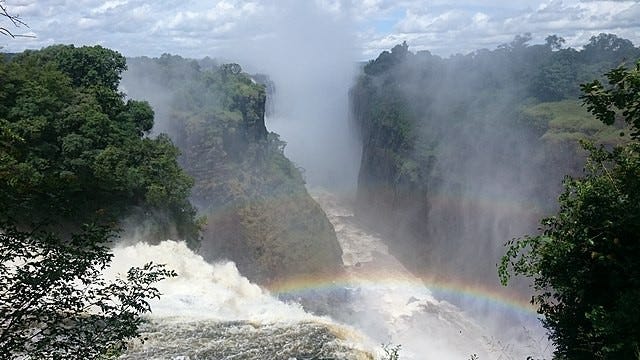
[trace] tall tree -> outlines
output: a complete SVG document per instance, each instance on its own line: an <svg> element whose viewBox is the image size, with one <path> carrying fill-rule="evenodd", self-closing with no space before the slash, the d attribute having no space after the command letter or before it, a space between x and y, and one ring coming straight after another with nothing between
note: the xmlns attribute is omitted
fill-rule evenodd
<svg viewBox="0 0 640 360"><path fill-rule="evenodd" d="M620 66L605 74L608 81L608 88L598 80L584 84L581 87L584 94L582 98L588 110L594 114L599 120L608 125L612 125L616 119L622 118L633 129L632 136L635 140L640 140L640 62L637 62L634 68L629 69L624 66Z"/></svg>
<svg viewBox="0 0 640 360"><path fill-rule="evenodd" d="M15 57L9 63L0 63L0 184L0 202L15 219L39 222L45 220L72 227L89 222L111 223L129 215L149 219L155 218L158 235L185 238L194 243L198 235L198 227L195 221L195 210L188 200L192 181L177 164L178 150L167 136L149 137L148 133L153 125L153 112L148 103L126 99L118 90L121 72L126 69L125 58L117 52L97 46L80 48L60 45L37 51L28 51ZM176 224L177 231L173 232L171 224Z"/></svg>
<svg viewBox="0 0 640 360"><path fill-rule="evenodd" d="M555 35L550 35L545 38L545 42L546 46L553 50L560 50L565 43L567 43L565 39L554 34Z"/></svg>
<svg viewBox="0 0 640 360"><path fill-rule="evenodd" d="M198 227L194 219L195 210L188 201L191 182L177 164L178 151L167 136L149 137L148 133L153 124L153 112L147 103L124 99L124 95L118 92L120 73L126 68L125 59L117 52L99 47L56 46L37 51L28 51L0 65L0 359L102 359L123 350L127 340L137 336L142 314L150 311L148 300L160 296L153 283L176 274L162 266L151 264L129 270L125 279L107 281L101 274L113 258L108 247L115 236L115 226L122 217L136 215L143 219L156 218L163 233L174 222L179 234L192 241L197 239Z"/></svg>

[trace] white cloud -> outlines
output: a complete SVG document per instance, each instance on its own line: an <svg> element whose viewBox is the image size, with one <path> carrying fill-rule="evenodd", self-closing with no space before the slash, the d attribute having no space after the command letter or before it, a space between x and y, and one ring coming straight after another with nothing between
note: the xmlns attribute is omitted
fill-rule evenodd
<svg viewBox="0 0 640 360"><path fill-rule="evenodd" d="M112 1L107 1L92 10L92 13L97 14L101 14L125 4L127 4L127 0L110 0Z"/></svg>
<svg viewBox="0 0 640 360"><path fill-rule="evenodd" d="M427 49L440 54L446 55L458 52L467 52L483 47L493 48L498 44L508 42L516 35L528 32L534 34L534 42L541 42L548 34L557 34L566 38L569 46L581 46L592 36L601 32L613 32L628 38L637 43L640 41L640 5L635 1L553 1L497 1L488 6L484 1L472 1L456 2L455 6L448 2L431 1L420 3L428 5L415 12L411 6L418 6L420 2L408 3L404 18L398 19L394 34L373 34L369 33L364 36L364 53L374 54L389 47L389 43L398 40L406 40L413 49Z"/></svg>
<svg viewBox="0 0 640 360"><path fill-rule="evenodd" d="M18 39L0 38L0 45L10 52L57 43L74 43L79 45L100 43L129 55L147 55L156 56L164 52L178 53L187 56L219 55L222 51L237 52L233 47L241 46L248 41L274 36L284 22L296 21L296 12L305 7L317 12L319 16L349 21L353 25L345 36L357 38L359 51L358 59L369 58L401 41L407 41L413 50L427 49L442 55L471 51L480 47L494 48L501 43L508 42L517 34L531 32L538 43L549 34L557 34L566 38L569 46L581 46L591 36L601 32L613 32L640 44L640 5L637 1L569 0L498 0L490 2L483 0L464 0L453 2L445 0L323 0L306 1L286 0L185 0L179 2L132 0L17 0L9 7L31 26L22 33L33 32L37 39ZM314 20L305 26L314 27Z"/></svg>

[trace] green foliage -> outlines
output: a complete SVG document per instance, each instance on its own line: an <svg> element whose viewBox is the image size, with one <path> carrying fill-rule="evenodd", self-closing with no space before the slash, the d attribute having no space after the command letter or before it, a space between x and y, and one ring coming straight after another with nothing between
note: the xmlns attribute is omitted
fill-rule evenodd
<svg viewBox="0 0 640 360"><path fill-rule="evenodd" d="M553 50L557 50L561 49L564 44L567 43L565 39L556 35L550 35L545 38L545 44L550 48Z"/></svg>
<svg viewBox="0 0 640 360"><path fill-rule="evenodd" d="M531 34L522 34L496 49L480 49L465 55L460 54L442 58L425 51L412 52L404 45L398 45L364 65L362 73L350 93L353 117L363 145L357 200L360 217L387 221L378 229L406 235L408 246L397 245L398 252L411 248L404 258L422 268L427 263L439 269L451 264L434 265L439 261L453 256L433 256L435 243L440 242L448 252L463 246L452 245L460 235L438 240L426 235L435 228L430 223L432 194L447 192L457 195L475 187L471 174L481 172L483 160L493 162L496 176L517 182L521 190L511 195L503 193L495 196L528 198L534 201L537 208L552 211L555 207L553 200L560 189L560 181L525 181L540 174L546 174L548 179L558 179L566 172L574 174L581 168L586 154L578 145L577 140L586 139L612 145L619 144L629 139L618 134L626 128L621 120L612 127L604 126L579 107L580 83L601 77L603 72L616 66L626 59L640 57L640 50L629 41L610 34L596 35L584 50L563 47L563 38L556 35L548 36L545 44L530 44ZM514 163L519 157L527 161L528 166L520 171L513 171L522 165ZM489 240L486 233L476 239L478 244Z"/></svg>
<svg viewBox="0 0 640 360"><path fill-rule="evenodd" d="M600 33L599 35L591 37L588 44L585 45L582 55L587 62L601 62L606 61L621 62L626 59L638 58L638 53L632 42L627 39L621 38L614 34L606 33Z"/></svg>
<svg viewBox="0 0 640 360"><path fill-rule="evenodd" d="M547 36L546 45L528 45L532 34L523 34L515 37L513 41L494 50L482 49L466 55L459 55L444 59L426 52L411 53L406 44L396 46L390 51L382 52L378 58L365 64L362 75L351 91L352 109L365 144L364 157L375 154L380 161L371 172L387 170L386 181L421 188L420 182L435 174L428 167L437 162L438 143L448 131L465 132L481 119L497 133L508 128L523 127L522 132L536 133L553 144L540 144L540 147L573 144L581 137L611 143L619 142L616 129L604 127L579 108L575 100L580 94L580 81L597 77L605 69L615 65L632 55L640 56L640 51L627 40L610 34L601 34L591 39L582 51L561 47L564 40L556 35Z"/></svg>
<svg viewBox="0 0 640 360"><path fill-rule="evenodd" d="M188 201L192 181L179 167L176 158L180 154L167 136L152 138L146 136L153 125L153 112L146 102L127 100L117 89L121 73L126 67L124 58L116 52L98 46L77 48L70 46L57 45L38 51L28 51L0 64L0 186L0 202L17 219L37 222L45 219L73 227L92 221L107 223L132 215L161 213L177 224L178 233L163 236L179 236L194 242L198 236L198 227L195 221L195 210Z"/></svg>
<svg viewBox="0 0 640 360"><path fill-rule="evenodd" d="M537 68L531 69L532 75L531 81L528 89L531 95L542 101L555 101L567 98L573 98L578 95L579 90L578 83L578 78L579 74L585 72L579 61L575 50L571 49L566 50L547 52L543 59Z"/></svg>
<svg viewBox="0 0 640 360"><path fill-rule="evenodd" d="M581 85L582 90L584 94L581 98L589 111L593 113L597 119L608 125L613 125L617 118L622 117L626 123L635 128L631 135L635 140L640 139L640 63L639 61L633 69L629 69L623 66L618 67L604 74L608 80L608 86L607 88L598 80Z"/></svg>
<svg viewBox="0 0 640 360"><path fill-rule="evenodd" d="M589 153L584 176L580 178L567 177L564 182L565 192L559 197L560 209L556 215L542 220L542 234L513 240L507 243L507 250L499 267L501 280L505 285L511 273L532 278L535 294L532 301L544 317L543 322L556 346L556 357L560 359L621 359L637 357L640 335L640 312L637 307L637 300L640 295L640 188L640 143L634 142L608 150L583 141L583 146ZM604 122L611 123L605 110L616 104L616 97L589 96L593 83L584 86L586 106ZM634 102L623 102L618 109L628 114ZM624 78L629 75L616 68L616 76ZM628 121L636 134L638 129L635 121Z"/></svg>
<svg viewBox="0 0 640 360"><path fill-rule="evenodd" d="M242 71L242 69L240 65L235 63L228 63L230 64L225 64L221 65L220 70L222 72L225 74L229 74L236 75L240 74Z"/></svg>
<svg viewBox="0 0 640 360"><path fill-rule="evenodd" d="M408 51L408 46L406 41L401 44L395 46L390 50L392 52L384 51L379 55L377 59L371 61L365 65L364 70L365 74L370 75L377 75L385 72L392 68L392 67L402 63L408 55L412 55Z"/></svg>
<svg viewBox="0 0 640 360"><path fill-rule="evenodd" d="M195 210L187 200L192 182L177 165L178 150L165 135L153 139L146 136L153 125L153 112L147 103L124 99L117 89L121 73L125 68L124 58L116 52L99 47L54 46L40 51L28 51L0 64L0 232L0 357L26 359L101 359L115 356L123 350L127 340L137 336L142 314L151 310L147 301L160 296L153 283L176 274L155 263L130 269L126 278L108 281L101 274L112 259L108 246L114 236L114 223L123 217L135 215L147 219L161 213L164 225L157 230L165 236L170 233L168 224L177 223L179 234L192 241L197 239L198 227L194 220Z"/></svg>
<svg viewBox="0 0 640 360"><path fill-rule="evenodd" d="M626 139L619 136L620 132L624 131L624 128L619 126L608 126L599 121L589 114L587 110L580 106L579 102L572 100L565 100L556 102L546 102L523 107L521 114L521 118L525 125L529 127L536 128L541 134L543 140L559 143L571 140L576 141L581 139L599 142L609 144L617 144Z"/></svg>
<svg viewBox="0 0 640 360"><path fill-rule="evenodd" d="M560 209L557 215L542 221L543 234L509 241L507 253L500 264L501 281L506 284L509 268L516 274L533 278L536 294L533 299L554 342L557 356L569 359L611 359L630 358L640 337L637 325L640 320L640 312L635 304L640 292L640 244L638 237L640 229L640 146L633 144L610 152L588 145L591 154L587 163L585 177L580 179L566 178L565 191L560 198Z"/></svg>
<svg viewBox="0 0 640 360"><path fill-rule="evenodd" d="M106 280L101 272L109 266L112 256L107 245L115 235L110 228L98 225L84 225L81 231L63 240L56 234L37 227L31 231L18 230L13 222L2 221L0 225L2 232L0 236L0 357L4 359L101 359L115 355L125 348L126 341L139 335L138 328L142 320L139 315L151 311L147 300L158 298L160 294L153 284L165 278L176 276L175 272L167 270L161 265L149 263L140 268L133 268L128 271L126 279Z"/></svg>
<svg viewBox="0 0 640 360"><path fill-rule="evenodd" d="M36 51L26 51L22 54L18 55L15 60L21 63L29 63L33 66L40 67L46 67L51 66L65 74L71 79L73 86L77 87L96 88L105 88L116 92L120 81L122 71L126 70L126 59L120 54L112 50L98 46L76 48L72 45L55 45Z"/></svg>

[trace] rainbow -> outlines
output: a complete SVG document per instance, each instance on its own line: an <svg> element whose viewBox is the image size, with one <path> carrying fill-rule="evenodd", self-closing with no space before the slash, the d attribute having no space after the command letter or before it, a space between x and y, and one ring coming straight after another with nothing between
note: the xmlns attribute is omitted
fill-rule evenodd
<svg viewBox="0 0 640 360"><path fill-rule="evenodd" d="M318 275L302 276L274 282L265 287L273 296L302 296L306 294L329 292L343 288L355 288L386 289L418 294L428 292L434 294L437 298L451 296L460 297L466 300L474 300L498 310L505 310L530 317L537 317L538 315L534 306L522 297L507 289L491 288L449 279L445 281L426 278L419 278L400 274L386 273L382 271L369 271L355 276L346 274L334 276Z"/></svg>
<svg viewBox="0 0 640 360"><path fill-rule="evenodd" d="M478 302L482 305L531 317L538 317L535 306L522 296L505 288L484 286L465 280L450 278L444 279L422 274L418 277L381 270L372 269L358 273L354 276L346 273L338 274L316 274L290 277L267 284L264 288L274 296L302 296L313 293L326 293L343 288L378 288L395 289L418 294L429 291L437 298L453 297ZM517 201L503 197L493 197L486 195L456 194L441 192L431 195L429 200L435 207L445 211L458 211L457 207L462 204L483 210L498 211L521 219L525 222L535 224L546 213L538 203ZM231 203L206 211L207 215L224 215L235 211L235 204ZM281 195L262 199L266 202L286 201L291 195ZM321 189L312 189L310 192L316 201L319 195L331 194Z"/></svg>
<svg viewBox="0 0 640 360"><path fill-rule="evenodd" d="M432 209L438 209L438 211L446 211L459 212L461 207L469 207L474 209L480 213L486 211L493 214L509 214L513 218L523 218L535 224L543 217L550 215L549 210L545 208L544 204L539 202L535 199L515 198L504 193L497 195L482 191L476 192L470 191L456 192L444 190L436 190L429 193L427 198L422 199L423 202L430 205ZM394 197L395 192L390 185L369 185L368 188L369 193L380 194L387 195L390 199Z"/></svg>

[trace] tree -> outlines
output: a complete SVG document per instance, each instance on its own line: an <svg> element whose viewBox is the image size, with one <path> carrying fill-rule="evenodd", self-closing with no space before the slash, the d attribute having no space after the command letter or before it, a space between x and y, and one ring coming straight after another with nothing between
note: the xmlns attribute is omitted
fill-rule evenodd
<svg viewBox="0 0 640 360"><path fill-rule="evenodd" d="M513 49L523 48L527 46L527 42L528 43L532 40L532 36L530 32L526 32L528 33L518 34L516 35L510 44L510 47Z"/></svg>
<svg viewBox="0 0 640 360"><path fill-rule="evenodd" d="M399 64L405 61L406 58L412 55L409 51L407 42L403 40L403 43L395 45L390 51L384 51L379 55L377 59L369 61L364 67L364 71L367 75L371 75L373 76L381 74Z"/></svg>
<svg viewBox="0 0 640 360"><path fill-rule="evenodd" d="M582 98L588 110L594 114L596 118L608 125L612 125L616 119L622 117L634 130L631 135L635 140L640 140L640 60L633 69L628 69L624 66L620 66L605 74L608 81L609 88L605 89L604 85L598 80L581 85L581 88L584 94Z"/></svg>
<svg viewBox="0 0 640 360"><path fill-rule="evenodd" d="M584 50L581 53L586 62L593 63L603 62L619 64L630 59L637 58L640 54L631 41L627 39L621 38L614 34L610 34L600 33L599 35L591 37L589 43L584 46Z"/></svg>
<svg viewBox="0 0 640 360"><path fill-rule="evenodd" d="M0 221L0 359L99 359L119 353L125 346L127 340L139 335L140 315L151 310L147 301L160 296L153 284L176 273L152 263L128 271L125 279L107 281L102 274L113 258L108 247L116 234L114 229L121 217L137 215L142 219L159 218L160 227L176 222L180 233L192 241L198 230L194 220L195 209L187 201L192 181L177 164L178 150L165 134L152 138L147 135L153 124L153 112L147 103L125 99L117 90L121 72L126 68L124 57L116 52L100 47L55 46L38 51L28 51L0 64Z"/></svg>
<svg viewBox="0 0 640 360"><path fill-rule="evenodd" d="M567 43L565 39L554 34L555 35L550 35L545 38L545 43L547 47L553 50L560 50L565 43Z"/></svg>
<svg viewBox="0 0 640 360"><path fill-rule="evenodd" d="M139 336L138 327L142 321L139 315L150 311L148 299L158 298L160 293L152 284L167 277L177 275L160 265L149 263L140 268L133 268L128 271L126 280L120 279L110 282L103 279L102 272L110 263L112 256L107 246L114 234L109 227L94 225L85 225L80 232L64 240L54 233L36 228L30 231L20 231L13 222L3 221L0 225L0 326L0 359L99 359L106 355L116 354L125 348L126 340Z"/></svg>
<svg viewBox="0 0 640 360"><path fill-rule="evenodd" d="M589 43L584 46L585 51L600 51L605 52L609 51L614 52L623 51L633 48L633 44L630 40L618 37L617 35L613 34L600 33L596 36L592 36L589 41Z"/></svg>
<svg viewBox="0 0 640 360"><path fill-rule="evenodd" d="M90 222L112 223L129 216L157 220L153 230L163 237L176 236L197 244L198 226L195 220L195 208L188 202L192 181L177 164L179 151L166 135L150 137L154 114L148 103L125 98L118 90L121 73L126 69L125 58L117 52L97 46L77 48L73 46L58 45L17 55L9 62L0 62L0 201L17 220L48 221L71 228Z"/></svg>
<svg viewBox="0 0 640 360"><path fill-rule="evenodd" d="M236 63L230 63L226 64L222 64L220 67L220 71L225 74L229 74L236 75L240 74L242 71L242 69L240 65Z"/></svg>
<svg viewBox="0 0 640 360"><path fill-rule="evenodd" d="M638 141L637 100L638 88L630 85L638 80L638 69L630 71L618 68L607 74L611 87L607 90L596 82L583 85L583 100L589 110L605 123L612 123L617 111L621 111L636 135L631 143L609 150L584 142L583 147L590 152L585 168L585 175L580 178L567 177L564 182L564 191L559 199L560 209L556 215L542 220L541 234L513 240L507 243L507 251L499 267L500 280L506 285L511 273L532 278L535 294L532 298L556 348L555 354L558 359L630 359L639 357L640 341L640 311L637 306L637 300L640 296L640 145Z"/></svg>

